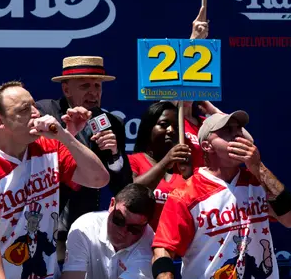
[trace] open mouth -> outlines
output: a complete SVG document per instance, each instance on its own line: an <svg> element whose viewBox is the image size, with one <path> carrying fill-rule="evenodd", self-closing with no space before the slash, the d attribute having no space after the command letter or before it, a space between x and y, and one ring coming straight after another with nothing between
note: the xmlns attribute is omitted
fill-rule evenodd
<svg viewBox="0 0 291 279"><path fill-rule="evenodd" d="M86 99L85 104L91 107L93 106L97 106L98 105L98 101L96 100L87 100Z"/></svg>

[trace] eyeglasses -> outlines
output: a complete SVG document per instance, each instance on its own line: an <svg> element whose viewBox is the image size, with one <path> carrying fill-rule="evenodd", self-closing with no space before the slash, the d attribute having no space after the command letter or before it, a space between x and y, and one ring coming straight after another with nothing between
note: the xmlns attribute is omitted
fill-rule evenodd
<svg viewBox="0 0 291 279"><path fill-rule="evenodd" d="M116 205L115 205L112 217L112 222L117 226L122 227L126 227L128 232L129 232L133 235L137 235L142 233L147 224L147 223L142 225L126 224L126 220L120 210L116 209Z"/></svg>

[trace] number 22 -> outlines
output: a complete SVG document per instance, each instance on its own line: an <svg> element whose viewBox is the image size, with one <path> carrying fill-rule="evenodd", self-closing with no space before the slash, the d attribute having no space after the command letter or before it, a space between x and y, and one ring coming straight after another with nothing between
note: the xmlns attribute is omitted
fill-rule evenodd
<svg viewBox="0 0 291 279"><path fill-rule="evenodd" d="M148 53L148 58L157 58L160 53L165 53L165 58L154 68L149 77L150 81L155 81L178 80L179 78L178 71L167 71L173 64L177 58L177 54L175 50L171 46L167 45L158 45L151 48ZM199 45L195 46L190 46L185 49L183 56L193 58L196 53L200 53L201 56L199 60L194 63L184 72L183 76L183 80L188 81L212 81L212 74L209 72L198 72L200 71L207 66L208 66L212 59L212 55L210 51L207 47Z"/></svg>

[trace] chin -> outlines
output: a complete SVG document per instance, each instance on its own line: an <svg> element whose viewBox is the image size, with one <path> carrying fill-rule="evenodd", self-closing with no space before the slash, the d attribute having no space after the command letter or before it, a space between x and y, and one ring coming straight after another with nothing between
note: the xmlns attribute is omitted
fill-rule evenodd
<svg viewBox="0 0 291 279"><path fill-rule="evenodd" d="M232 167L238 167L244 163L241 162L236 160L232 160L229 162L229 166Z"/></svg>
<svg viewBox="0 0 291 279"><path fill-rule="evenodd" d="M97 102L95 103L87 103L83 104L83 107L87 109L88 110L98 107L99 107L99 103Z"/></svg>
<svg viewBox="0 0 291 279"><path fill-rule="evenodd" d="M40 137L41 136L33 135L29 135L28 137L24 138L23 137L22 143L28 144L32 143Z"/></svg>

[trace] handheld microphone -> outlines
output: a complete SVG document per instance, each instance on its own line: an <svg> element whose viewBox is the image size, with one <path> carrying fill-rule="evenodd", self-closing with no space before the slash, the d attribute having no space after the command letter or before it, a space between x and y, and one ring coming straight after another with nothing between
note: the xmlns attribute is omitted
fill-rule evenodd
<svg viewBox="0 0 291 279"><path fill-rule="evenodd" d="M88 123L93 134L97 134L96 133L107 129L111 127L111 124L106 114L104 113L100 115L99 115L88 121Z"/></svg>
<svg viewBox="0 0 291 279"><path fill-rule="evenodd" d="M88 122L90 128L93 134L95 134L98 132L103 131L111 127L111 124L106 114L104 113L99 115L98 115L90 120ZM114 163L113 156L111 150L104 150L102 151L106 157L109 164L113 164Z"/></svg>

